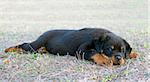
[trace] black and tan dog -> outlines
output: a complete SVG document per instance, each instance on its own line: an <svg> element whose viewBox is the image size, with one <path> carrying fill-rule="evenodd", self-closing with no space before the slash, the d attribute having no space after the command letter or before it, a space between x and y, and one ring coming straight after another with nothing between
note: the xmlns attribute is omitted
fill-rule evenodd
<svg viewBox="0 0 150 82"><path fill-rule="evenodd" d="M103 65L103 64L108 65L114 65L112 64L120 65L124 64L126 58L132 58L136 57L136 54L130 54L132 49L128 43L123 39L120 37L109 31L104 29L92 28L83 28L85 29L75 30L54 30L48 31L43 34L36 40L30 43L24 43L20 45L13 47L8 48L4 51L7 52L24 52L22 51L36 52L42 48L44 47L49 53L55 54L59 53L61 55L66 55L68 52L71 56L75 56L78 57L76 53L80 53L80 57L85 59L87 60L91 60L98 64Z"/></svg>

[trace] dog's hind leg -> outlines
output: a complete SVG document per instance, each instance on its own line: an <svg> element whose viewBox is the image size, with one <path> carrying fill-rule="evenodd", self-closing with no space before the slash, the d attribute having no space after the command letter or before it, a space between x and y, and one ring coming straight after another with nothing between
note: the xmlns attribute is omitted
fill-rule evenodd
<svg viewBox="0 0 150 82"><path fill-rule="evenodd" d="M50 32L48 32L50 31L46 32L43 34L36 40L30 43L23 43L23 44L12 47L5 49L5 52L19 52L26 51L31 52L35 52L40 48L45 46L47 42L47 41L50 37Z"/></svg>

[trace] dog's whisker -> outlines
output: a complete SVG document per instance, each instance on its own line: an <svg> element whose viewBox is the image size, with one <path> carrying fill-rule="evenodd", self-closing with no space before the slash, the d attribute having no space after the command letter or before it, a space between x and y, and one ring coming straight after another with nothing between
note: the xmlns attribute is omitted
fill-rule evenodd
<svg viewBox="0 0 150 82"><path fill-rule="evenodd" d="M57 56L60 56L59 52L58 54L57 52Z"/></svg>
<svg viewBox="0 0 150 82"><path fill-rule="evenodd" d="M84 60L85 54L85 52L83 52L82 57L83 62L85 59Z"/></svg>

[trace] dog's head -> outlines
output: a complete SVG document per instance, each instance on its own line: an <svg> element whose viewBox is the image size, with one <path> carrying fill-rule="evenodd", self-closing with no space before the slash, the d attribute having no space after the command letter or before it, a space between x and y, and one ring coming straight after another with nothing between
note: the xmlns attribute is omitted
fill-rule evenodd
<svg viewBox="0 0 150 82"><path fill-rule="evenodd" d="M106 33L108 34L103 34L103 35L98 38L100 39L95 40L94 43L96 51L100 53L100 54L104 54L109 58L112 60L114 65L121 65L125 63L125 60L124 59L128 57L128 56L131 52L132 48L130 47L129 43L120 37L112 33Z"/></svg>

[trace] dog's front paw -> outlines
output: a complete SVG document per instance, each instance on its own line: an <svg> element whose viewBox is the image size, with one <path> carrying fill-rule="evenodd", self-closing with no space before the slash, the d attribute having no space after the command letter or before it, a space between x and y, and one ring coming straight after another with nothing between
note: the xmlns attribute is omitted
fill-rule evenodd
<svg viewBox="0 0 150 82"><path fill-rule="evenodd" d="M137 58L138 56L139 55L135 52L132 52L129 54L129 58Z"/></svg>
<svg viewBox="0 0 150 82"><path fill-rule="evenodd" d="M113 66L113 61L109 58L103 54L98 54L98 53L94 55L90 58L92 59L93 59L93 60L96 64L100 65Z"/></svg>

